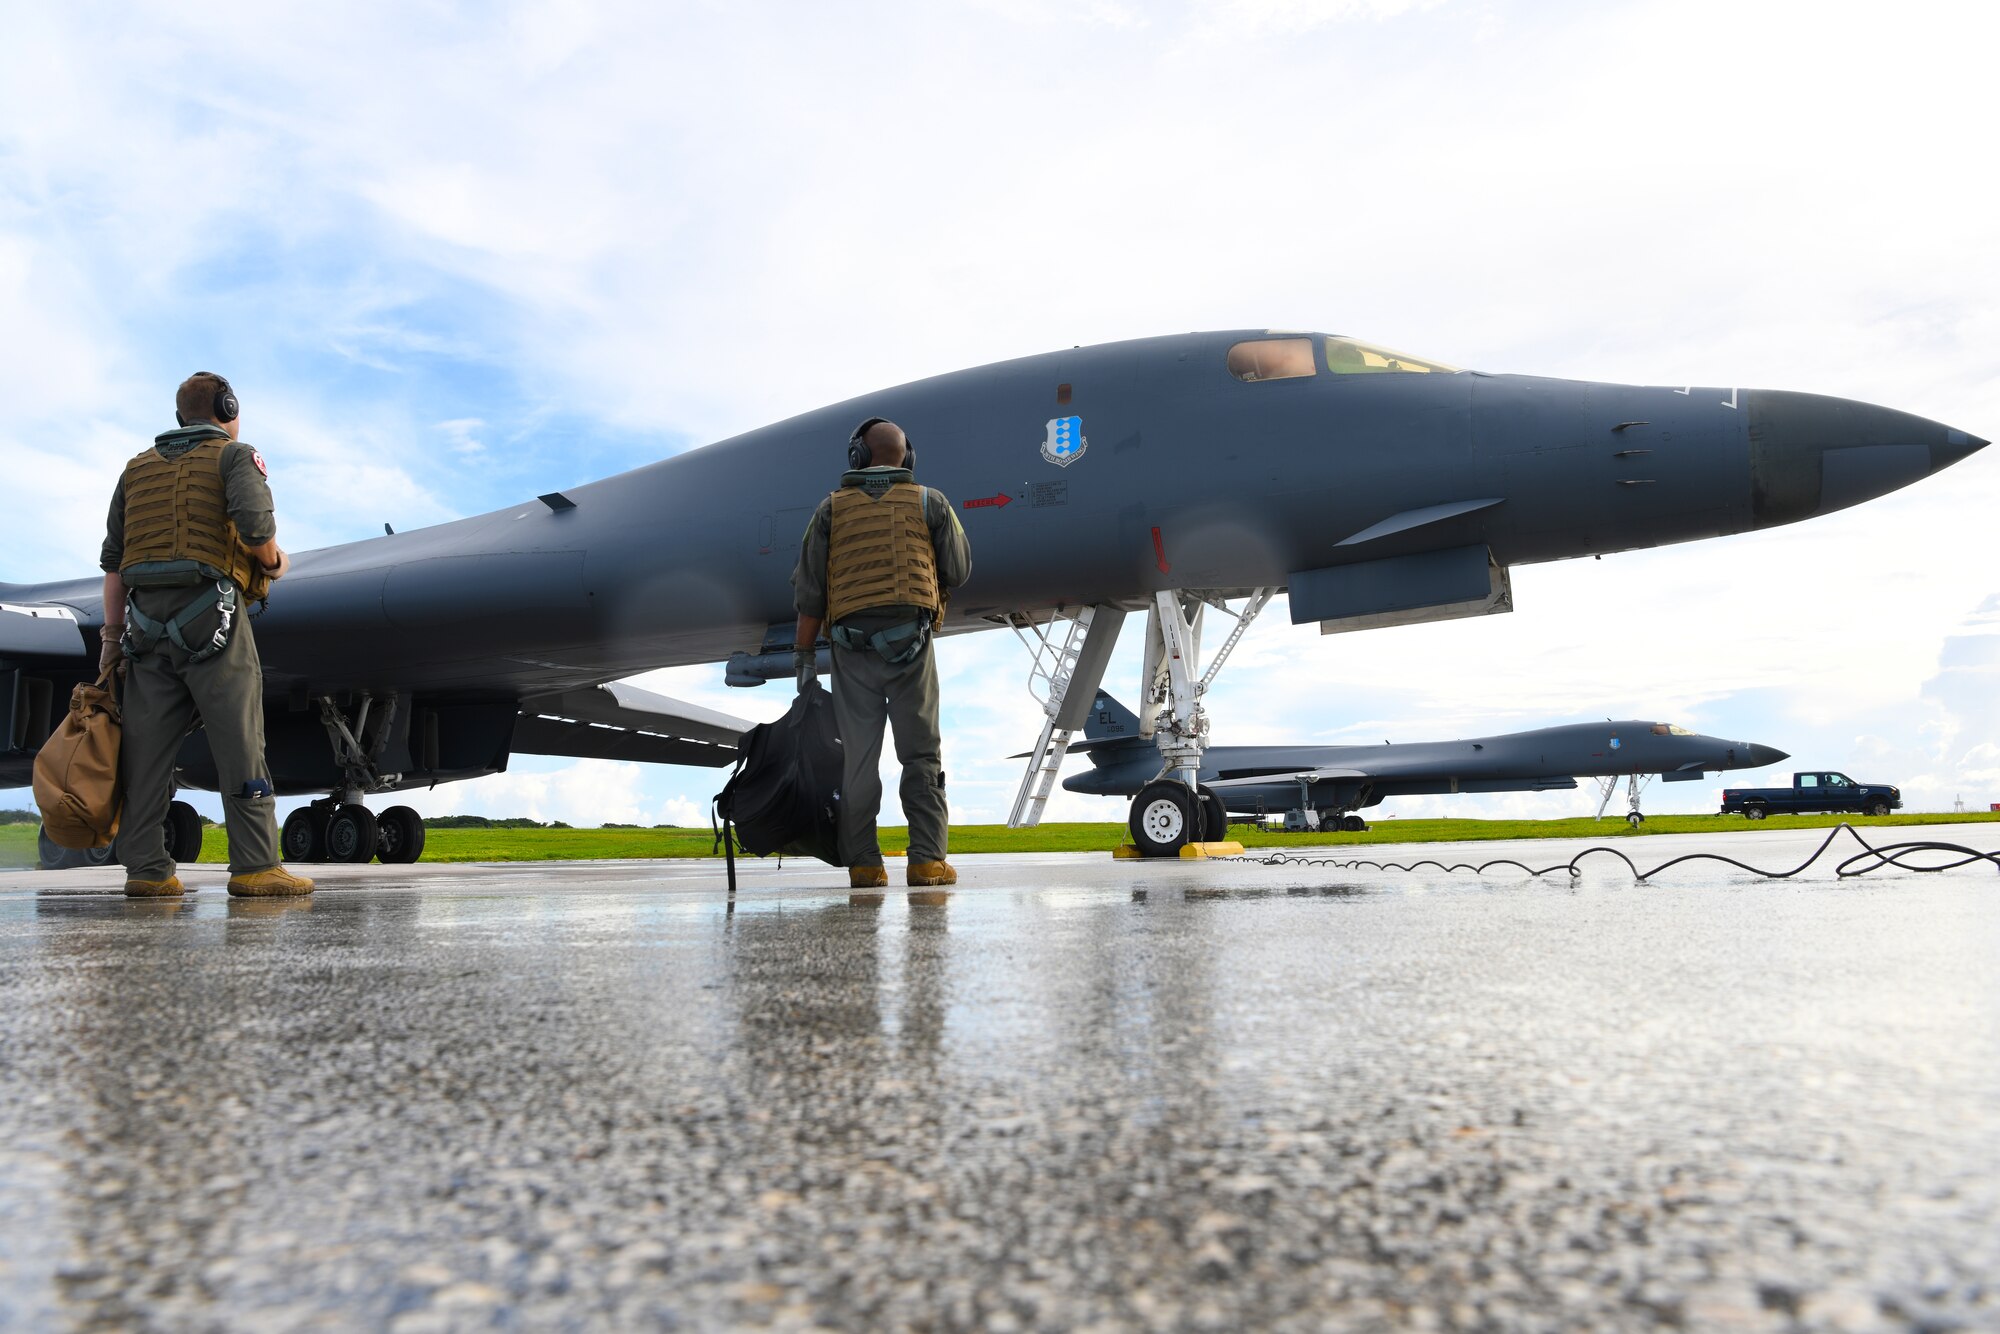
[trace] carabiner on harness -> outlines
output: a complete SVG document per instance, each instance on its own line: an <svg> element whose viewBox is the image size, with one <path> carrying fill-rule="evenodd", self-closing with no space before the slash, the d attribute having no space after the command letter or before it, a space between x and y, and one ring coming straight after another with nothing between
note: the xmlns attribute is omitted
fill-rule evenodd
<svg viewBox="0 0 2000 1334"><path fill-rule="evenodd" d="M162 635L189 654L189 664L198 663L213 657L227 647L235 621L239 593L233 582L225 579L216 581L217 596L213 601L198 597L170 619L162 621L147 616L138 609L135 599L127 599L128 631L122 643L126 657L135 659L156 645ZM209 641L198 649L188 642L184 632L211 608L219 611L219 623ZM134 638L144 640L143 647L134 647Z"/></svg>

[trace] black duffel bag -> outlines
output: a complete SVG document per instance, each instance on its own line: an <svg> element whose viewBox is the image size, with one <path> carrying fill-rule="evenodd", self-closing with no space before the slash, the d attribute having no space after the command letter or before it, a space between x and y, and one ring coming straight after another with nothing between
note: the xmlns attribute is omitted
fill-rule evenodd
<svg viewBox="0 0 2000 1334"><path fill-rule="evenodd" d="M838 844L840 788L843 774L843 754L830 695L815 680L802 689L783 718L751 728L743 738L741 758L725 787L714 799L714 812L722 823L717 836L728 858L730 888L734 892L734 848L762 857L773 853L816 857L831 865L842 866Z"/></svg>

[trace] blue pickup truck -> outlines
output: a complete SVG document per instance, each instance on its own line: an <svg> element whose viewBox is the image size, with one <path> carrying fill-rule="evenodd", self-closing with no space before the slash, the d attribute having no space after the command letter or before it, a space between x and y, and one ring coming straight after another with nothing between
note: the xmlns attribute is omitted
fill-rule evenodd
<svg viewBox="0 0 2000 1334"><path fill-rule="evenodd" d="M1797 772L1790 788L1724 789L1720 814L1739 813L1754 821L1772 814L1819 812L1853 812L1876 816L1885 816L1902 805L1900 790L1894 786L1858 783L1838 771Z"/></svg>

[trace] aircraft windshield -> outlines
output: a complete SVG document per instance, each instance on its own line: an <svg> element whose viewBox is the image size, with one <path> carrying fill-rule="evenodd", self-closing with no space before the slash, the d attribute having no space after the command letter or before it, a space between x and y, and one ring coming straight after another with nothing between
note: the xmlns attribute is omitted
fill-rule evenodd
<svg viewBox="0 0 2000 1334"><path fill-rule="evenodd" d="M1418 358L1344 337L1328 336L1326 340L1326 357L1329 370L1337 374L1394 372L1455 373L1458 368Z"/></svg>
<svg viewBox="0 0 2000 1334"><path fill-rule="evenodd" d="M1316 369L1311 340L1303 337L1248 340L1232 345L1227 355L1227 368L1236 378L1248 382L1314 376Z"/></svg>
<svg viewBox="0 0 2000 1334"><path fill-rule="evenodd" d="M1677 725L1662 723L1655 723L1651 730L1653 734L1658 735L1689 736L1694 735L1689 729Z"/></svg>

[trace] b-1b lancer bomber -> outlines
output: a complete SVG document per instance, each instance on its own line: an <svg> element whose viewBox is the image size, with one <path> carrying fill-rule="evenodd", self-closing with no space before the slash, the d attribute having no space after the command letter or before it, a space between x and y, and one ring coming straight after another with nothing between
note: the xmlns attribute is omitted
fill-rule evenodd
<svg viewBox="0 0 2000 1334"><path fill-rule="evenodd" d="M1101 690L1072 753L1087 753L1092 767L1063 780L1065 790L1134 797L1129 821L1134 847L1153 855L1169 855L1204 835L1219 838L1231 812L1262 820L1268 813L1283 812L1287 829L1335 829L1358 832L1368 828L1357 812L1395 796L1571 790L1580 776L1605 780L1600 813L1623 778L1630 798L1626 820L1636 828L1645 821L1638 800L1643 783L1655 775L1667 782L1697 781L1708 773L1765 767L1790 757L1774 747L1701 735L1669 723L1609 720L1452 741L1370 745L1211 746L1206 752L1197 791L1203 812L1200 830L1184 818L1175 778L1161 778L1153 746L1140 736L1139 718Z"/></svg>
<svg viewBox="0 0 2000 1334"><path fill-rule="evenodd" d="M1010 626L1030 641L1045 723L1012 813L1017 824L1037 819L1071 737L1087 715L1122 620L1143 610L1147 631L1141 719L1192 823L1208 730L1202 697L1246 627L1277 593L1288 592L1291 621L1333 632L1511 611L1513 567L1771 527L1843 508L1914 482L1977 451L1986 441L1910 414L1834 398L1731 387L1639 387L1465 371L1343 337L1293 332L1193 333L1065 350L937 376L841 402L619 475L450 523L298 554L256 629L266 674L268 750L278 791L321 798L286 822L286 857L363 859L387 849L365 798L500 771L515 752L722 765L734 760L741 721L613 683L653 667L722 661L738 685L789 676L794 613L788 579L808 514L839 478L849 431L869 415L898 421L918 447L920 477L954 498L971 541L975 568L939 628L946 635ZM0 784L24 784L57 703L96 663L100 592L97 578L0 589L0 701L7 706ZM215 770L197 733L181 755L182 782L211 786ZM399 857L422 835L407 807L397 809ZM1204 638L1228 629L1204 663Z"/></svg>

